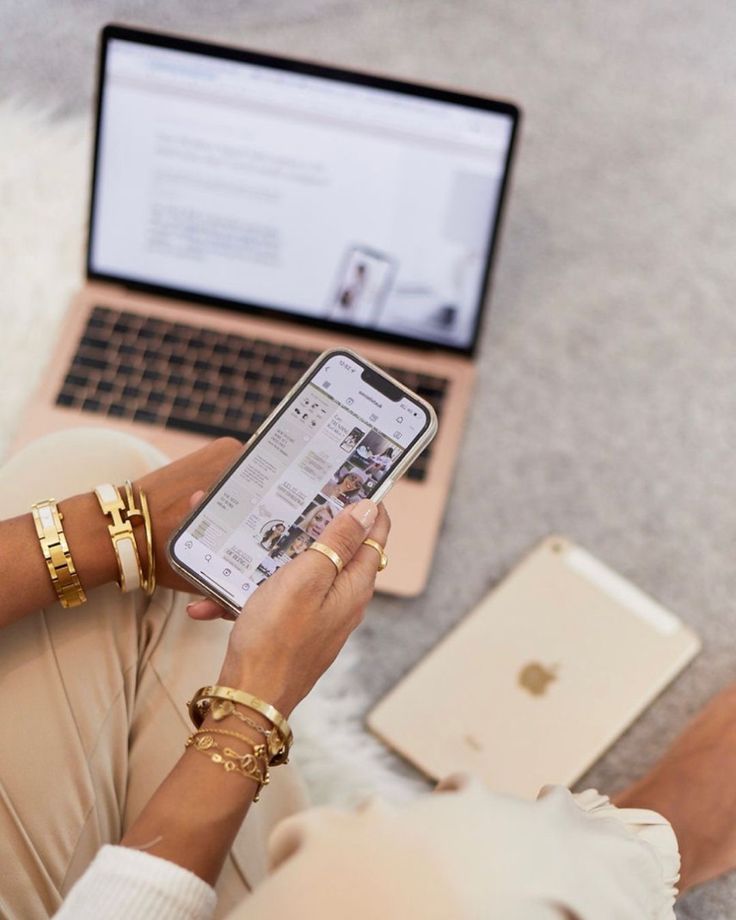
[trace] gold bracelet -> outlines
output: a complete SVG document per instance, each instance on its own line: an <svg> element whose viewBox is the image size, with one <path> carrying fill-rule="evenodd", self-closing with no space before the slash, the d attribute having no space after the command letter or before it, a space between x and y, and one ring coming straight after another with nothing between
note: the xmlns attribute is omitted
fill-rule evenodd
<svg viewBox="0 0 736 920"><path fill-rule="evenodd" d="M260 743L256 743L249 737L241 733L231 730L216 728L208 728L206 729L199 729L192 734L194 735L209 734L226 736L236 738L252 748L255 757L265 757L267 752L266 745Z"/></svg>
<svg viewBox="0 0 736 920"><path fill-rule="evenodd" d="M144 521L148 562L146 575L141 582L141 586L145 594L150 597L154 593L156 585L155 560L152 525L150 513L146 494L139 488L140 509L136 507L131 480L126 480L124 484L126 495L126 518L129 522L133 517L142 517Z"/></svg>
<svg viewBox="0 0 736 920"><path fill-rule="evenodd" d="M223 729L213 728L195 730L190 737L195 738L200 736L215 735L219 735L236 738L251 749L250 755L256 760L262 759L267 768L266 758L267 752L265 744L255 743L248 737L240 733ZM237 756L247 756L238 754Z"/></svg>
<svg viewBox="0 0 736 920"><path fill-rule="evenodd" d="M156 586L155 553L154 549L152 524L147 497L143 490L139 488L139 496L145 527L148 558L148 572L146 580L143 586L145 592L149 597L154 593Z"/></svg>
<svg viewBox="0 0 736 920"><path fill-rule="evenodd" d="M268 729L238 710L237 705L231 701L213 698L206 703L202 700L202 707L207 707L208 714L216 721L220 721L232 715L259 733L266 739L269 755L269 764L275 766L288 762L288 752L285 748L284 742L276 728Z"/></svg>
<svg viewBox="0 0 736 920"><path fill-rule="evenodd" d="M277 750L275 744L269 744L269 751L271 755L271 764L276 765L287 763L290 749L293 742L293 735L287 721L276 708L257 697L240 690L216 685L210 685L200 688L188 704L189 714L195 728L200 728L213 699L225 700L239 704L260 713L273 725L280 736L281 747Z"/></svg>
<svg viewBox="0 0 736 920"><path fill-rule="evenodd" d="M63 528L63 515L59 510L55 500L49 499L32 505L31 509L36 531L51 580L61 606L65 608L71 608L84 604L87 599L76 571Z"/></svg>
<svg viewBox="0 0 736 920"><path fill-rule="evenodd" d="M277 732L275 728L268 729L238 710L236 704L229 700L215 699L209 703L209 713L215 721L220 721L231 715L235 717L259 733L269 741L269 749L271 746L271 739ZM278 740L279 747L283 747L283 742L279 735Z"/></svg>
<svg viewBox="0 0 736 920"><path fill-rule="evenodd" d="M127 520L123 520L122 513L125 509L125 504L117 487L109 483L97 486L95 492L103 514L111 516L113 523L107 526L116 556L119 570L119 585L123 592L129 592L142 586L143 578L142 570L136 541L131 523Z"/></svg>
<svg viewBox="0 0 736 920"><path fill-rule="evenodd" d="M248 744L252 744L245 736L221 730L211 730L207 731L198 731L189 736L184 747L192 747L209 757L213 763L221 764L226 772L237 771L246 778L257 782L257 787L253 801L259 801L261 789L270 782L270 775L267 766L262 772L258 764L259 757L263 758L266 752L264 745L255 745L251 753L242 754L225 745L221 747L214 739L213 734L233 735Z"/></svg>

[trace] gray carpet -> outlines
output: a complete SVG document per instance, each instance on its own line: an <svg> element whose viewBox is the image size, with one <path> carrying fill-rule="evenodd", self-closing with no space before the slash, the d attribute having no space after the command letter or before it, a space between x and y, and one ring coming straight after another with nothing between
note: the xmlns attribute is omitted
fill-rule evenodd
<svg viewBox="0 0 736 920"><path fill-rule="evenodd" d="M428 2L381 4L311 0L200 3L30 0L0 6L0 91L64 115L88 107L92 85L94 32L108 18L166 28L509 97L524 106L526 118L481 353L481 374L432 580L426 597L410 603L379 599L357 638L363 661L356 675L377 699L535 542L553 529L580 542L686 619L704 639L704 653L587 777L606 792L619 788L648 766L689 715L736 673L733 460L736 443L736 321L731 302L736 286L736 93L736 7L721 2L695 7L663 0L636 3ZM736 875L693 894L679 906L680 918L716 920L736 917Z"/></svg>

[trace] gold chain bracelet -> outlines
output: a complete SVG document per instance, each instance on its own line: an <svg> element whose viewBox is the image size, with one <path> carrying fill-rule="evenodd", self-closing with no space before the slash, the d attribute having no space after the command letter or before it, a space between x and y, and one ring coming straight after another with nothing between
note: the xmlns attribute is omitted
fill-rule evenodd
<svg viewBox="0 0 736 920"><path fill-rule="evenodd" d="M265 761L266 749L265 745L254 745L244 736L238 733L215 729L206 731L198 731L189 736L184 747L192 747L209 758L214 764L221 764L226 772L239 772L243 777L255 781L257 786L253 801L259 801L261 789L270 782L270 774L267 766L262 770L259 765L259 760ZM247 744L252 746L252 752L241 754L226 745L219 745L213 736L217 734L235 737Z"/></svg>
<svg viewBox="0 0 736 920"><path fill-rule="evenodd" d="M277 733L275 728L267 729L245 714L241 712L236 708L236 704L229 700L214 699L210 702L209 713L215 721L220 721L231 715L235 717L259 733L269 741L269 750L271 747L271 739ZM283 744L279 735L279 748Z"/></svg>
<svg viewBox="0 0 736 920"><path fill-rule="evenodd" d="M265 744L257 744L245 735L241 733L225 729L217 728L208 728L193 732L194 736L203 734L218 735L226 736L236 738L244 743L252 749L254 756L266 758L267 754L267 749Z"/></svg>

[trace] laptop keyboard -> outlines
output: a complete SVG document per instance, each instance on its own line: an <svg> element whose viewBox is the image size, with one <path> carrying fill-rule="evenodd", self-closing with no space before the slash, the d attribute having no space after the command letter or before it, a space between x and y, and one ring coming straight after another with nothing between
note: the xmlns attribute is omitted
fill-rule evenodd
<svg viewBox="0 0 736 920"><path fill-rule="evenodd" d="M131 420L212 437L233 436L243 441L256 429L315 359L317 351L169 321L97 305L93 310L55 403L108 417ZM446 379L393 367L385 370L432 404L439 418L448 386ZM426 477L431 447L422 452L406 475L410 480L421 481Z"/></svg>

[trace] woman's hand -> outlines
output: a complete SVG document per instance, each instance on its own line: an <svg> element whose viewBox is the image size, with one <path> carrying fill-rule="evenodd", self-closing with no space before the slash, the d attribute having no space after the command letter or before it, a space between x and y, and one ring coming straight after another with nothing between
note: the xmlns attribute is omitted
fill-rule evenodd
<svg viewBox="0 0 736 920"><path fill-rule="evenodd" d="M346 566L338 576L332 561L316 551L306 551L285 565L261 586L248 601L233 628L219 682L224 685L242 689L270 702L287 717L332 663L352 631L361 621L366 606L372 596L380 557L374 548L362 545L368 536L385 546L390 528L390 519L384 508L367 499L342 511L321 535L320 540L339 554ZM214 601L204 600L188 606L190 617L208 619L223 615L223 611Z"/></svg>
<svg viewBox="0 0 736 920"><path fill-rule="evenodd" d="M191 593L195 591L192 584L173 572L168 562L166 548L169 539L190 509L192 493L197 492L199 499L216 482L242 451L242 444L233 438L221 438L194 452L146 475L136 481L135 486L143 489L148 499L152 521L156 566L157 581L162 585ZM143 530L140 526L135 528L142 560L146 558Z"/></svg>

